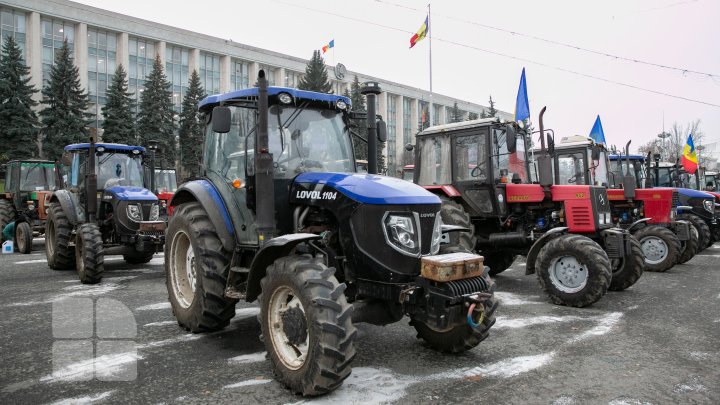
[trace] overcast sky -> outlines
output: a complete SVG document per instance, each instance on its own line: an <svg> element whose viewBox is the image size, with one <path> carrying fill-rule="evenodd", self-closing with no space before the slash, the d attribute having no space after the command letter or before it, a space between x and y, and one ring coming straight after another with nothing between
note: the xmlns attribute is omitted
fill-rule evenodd
<svg viewBox="0 0 720 405"><path fill-rule="evenodd" d="M491 93L500 110L513 113L521 69L526 68L531 113L534 123L542 106L547 106L544 123L559 135L588 134L598 113L601 117L608 144L623 144L632 138L634 148L663 132L663 114L666 130L675 122L684 125L699 118L707 142L720 140L720 2L714 0L476 1L443 0L431 3L433 90L444 95L485 105ZM429 89L428 39L409 49L409 39L426 18L427 1L399 0L355 0L351 1L293 0L183 2L162 0L82 0L79 2L113 11L307 59L331 39L335 39L335 50L326 55L326 63L341 62L350 70L424 89ZM619 60L529 38L524 35L570 44L607 54L716 75L712 77ZM558 68L642 88L717 105L713 106L652 93L562 71ZM480 26L486 25L523 34L516 35Z"/></svg>

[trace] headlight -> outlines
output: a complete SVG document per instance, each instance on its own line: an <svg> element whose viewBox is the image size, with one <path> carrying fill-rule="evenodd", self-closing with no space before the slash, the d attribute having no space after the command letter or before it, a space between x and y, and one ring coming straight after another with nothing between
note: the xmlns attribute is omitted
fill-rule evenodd
<svg viewBox="0 0 720 405"><path fill-rule="evenodd" d="M675 209L671 209L670 215L670 219L673 220L677 219L676 218L676 211Z"/></svg>
<svg viewBox="0 0 720 405"><path fill-rule="evenodd" d="M28 210L33 211L35 209L35 205L33 204L29 204L27 207Z"/></svg>
<svg viewBox="0 0 720 405"><path fill-rule="evenodd" d="M606 224L611 224L612 222L612 217L610 212L606 212L608 213L605 213L605 218Z"/></svg>
<svg viewBox="0 0 720 405"><path fill-rule="evenodd" d="M601 213L601 214L598 215L598 222L600 225L604 225L605 223L605 215Z"/></svg>
<svg viewBox="0 0 720 405"><path fill-rule="evenodd" d="M278 96L279 101L284 104L289 104L292 102L292 98L289 94L285 93L280 93Z"/></svg>
<svg viewBox="0 0 720 405"><path fill-rule="evenodd" d="M435 255L439 252L440 244L442 237L442 233L441 228L442 222L440 213L439 211L436 215L431 242L430 253L431 255Z"/></svg>
<svg viewBox="0 0 720 405"><path fill-rule="evenodd" d="M713 212L714 208L714 204L712 200L703 200L703 204L705 209L711 212Z"/></svg>
<svg viewBox="0 0 720 405"><path fill-rule="evenodd" d="M127 214L130 220L137 222L143 221L142 220L142 215L140 207L138 204L129 204L127 207Z"/></svg>
<svg viewBox="0 0 720 405"><path fill-rule="evenodd" d="M383 227L387 243L395 249L404 254L412 256L416 256L420 254L419 236L415 229L414 220L413 216L409 214L394 214L386 213L383 222Z"/></svg>
<svg viewBox="0 0 720 405"><path fill-rule="evenodd" d="M152 221L157 221L159 218L159 205L157 204L153 204L150 211L149 220Z"/></svg>
<svg viewBox="0 0 720 405"><path fill-rule="evenodd" d="M345 110L347 108L347 104L342 100L338 100L336 103L336 105L337 109L341 110Z"/></svg>

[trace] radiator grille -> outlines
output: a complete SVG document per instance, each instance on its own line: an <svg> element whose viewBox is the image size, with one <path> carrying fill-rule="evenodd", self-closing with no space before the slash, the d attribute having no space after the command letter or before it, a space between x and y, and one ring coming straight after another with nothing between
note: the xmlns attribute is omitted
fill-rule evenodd
<svg viewBox="0 0 720 405"><path fill-rule="evenodd" d="M672 207L676 207L680 205L680 203L679 196L677 191L673 191L672 198Z"/></svg>
<svg viewBox="0 0 720 405"><path fill-rule="evenodd" d="M591 226L593 223L593 218L589 207L573 207L571 213L572 211L574 225L579 226Z"/></svg>

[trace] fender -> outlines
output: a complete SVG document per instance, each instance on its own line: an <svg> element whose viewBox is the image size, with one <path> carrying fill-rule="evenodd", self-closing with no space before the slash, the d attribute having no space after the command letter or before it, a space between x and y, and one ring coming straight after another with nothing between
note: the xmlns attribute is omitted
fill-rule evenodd
<svg viewBox="0 0 720 405"><path fill-rule="evenodd" d="M78 214L73 200L69 191L64 189L62 189L54 192L49 202L58 202L61 206L69 221L73 225L77 225L82 218L78 218Z"/></svg>
<svg viewBox="0 0 720 405"><path fill-rule="evenodd" d="M226 206L219 193L209 181L205 180L195 180L183 184L176 192L170 201L169 206L176 208L178 206L185 203L194 202L200 203L206 211L220 239L225 251L232 252L235 246L235 231Z"/></svg>
<svg viewBox="0 0 720 405"><path fill-rule="evenodd" d="M652 219L653 218L643 218L634 222L627 228L628 232L632 233L636 227L637 226Z"/></svg>
<svg viewBox="0 0 720 405"><path fill-rule="evenodd" d="M450 232L470 232L470 229L465 227L454 225L449 225L441 224L441 237L440 241L442 244L446 244L450 243Z"/></svg>
<svg viewBox="0 0 720 405"><path fill-rule="evenodd" d="M319 235L308 233L296 233L294 234L289 234L274 238L265 243L255 255L251 264L248 277L246 293L246 302L252 302L257 299L261 292L260 280L266 275L267 268L278 258L287 256L299 244L308 241L322 239Z"/></svg>
<svg viewBox="0 0 720 405"><path fill-rule="evenodd" d="M526 270L525 275L535 274L535 262L538 254L541 249L551 240L557 237L567 233L569 227L558 227L554 228L547 232L534 243L530 249L526 257Z"/></svg>

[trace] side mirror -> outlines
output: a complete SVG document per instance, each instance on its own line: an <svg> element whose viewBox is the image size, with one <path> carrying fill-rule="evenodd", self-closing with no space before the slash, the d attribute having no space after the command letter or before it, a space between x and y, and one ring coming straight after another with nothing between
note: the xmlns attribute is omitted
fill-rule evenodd
<svg viewBox="0 0 720 405"><path fill-rule="evenodd" d="M387 130L386 123L382 120L377 120L377 137L378 141L382 142L386 142L387 140Z"/></svg>
<svg viewBox="0 0 720 405"><path fill-rule="evenodd" d="M506 125L506 136L507 148L509 153L515 153L517 150L517 134L513 125Z"/></svg>
<svg viewBox="0 0 720 405"><path fill-rule="evenodd" d="M404 147L406 151L413 151L414 147L414 145L410 143L409 143L404 146Z"/></svg>
<svg viewBox="0 0 720 405"><path fill-rule="evenodd" d="M591 156L592 160L599 160L601 151L599 147L597 146L593 146L591 150Z"/></svg>
<svg viewBox="0 0 720 405"><path fill-rule="evenodd" d="M226 133L230 132L231 124L231 111L229 107L221 106L217 106L213 108L211 120L212 120L212 130L217 133Z"/></svg>

